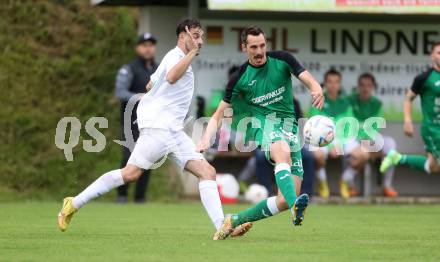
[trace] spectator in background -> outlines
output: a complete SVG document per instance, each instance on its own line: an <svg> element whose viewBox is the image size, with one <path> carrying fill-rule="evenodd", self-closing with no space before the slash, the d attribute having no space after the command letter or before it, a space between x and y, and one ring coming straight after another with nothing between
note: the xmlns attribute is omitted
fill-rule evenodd
<svg viewBox="0 0 440 262"><path fill-rule="evenodd" d="M354 117L359 121L359 133L358 140L375 140L375 137L371 137L364 131L363 124L369 117L384 117L382 105L381 101L372 94L377 86L375 76L369 73L365 73L358 76L357 90L352 94L348 98L353 110ZM383 182L383 194L387 197L394 197L398 196L398 193L392 186L394 171L394 165L384 173ZM383 149L378 152L370 152L369 154L371 159L376 159L385 157L390 151L396 149L396 142L392 137L383 135L382 134L384 141ZM377 124L372 127L378 132Z"/></svg>
<svg viewBox="0 0 440 262"><path fill-rule="evenodd" d="M119 70L116 79L115 92L117 97L121 102L121 128L123 136L123 140L125 140L124 127L124 114L127 103L132 96L137 94L146 92L146 86L150 79L150 76L154 73L158 66L154 59L157 40L149 33L144 33L137 38L136 52L137 56L129 63L122 66ZM146 191L148 186L150 170L146 170L136 183L135 196L135 203L142 203L146 201ZM134 141L138 140L139 132L136 120L136 116L137 102L131 113L131 117L130 121L131 125L131 129ZM127 185L123 185L118 188L118 196L117 201L120 203L126 203L128 200L128 183ZM121 167L125 167L130 155L130 149L123 147Z"/></svg>
<svg viewBox="0 0 440 262"><path fill-rule="evenodd" d="M345 168L340 181L340 195L345 199L358 194L352 182L354 177L358 170L363 167L368 158L368 154L361 149L360 144L356 139L346 139L349 132L347 124L343 130L336 130L336 136L333 142L329 146L313 149L317 167L316 175L319 181L319 195L324 198L328 198L330 193L327 180L327 176L325 166L328 158L339 158L343 155L344 164ZM332 117L335 124L339 120L345 117L353 117L353 110L346 96L343 95L341 87L342 75L334 69L330 69L325 73L323 86L324 90L325 102L321 110L312 107L310 112L311 116L318 115L323 115L328 117Z"/></svg>

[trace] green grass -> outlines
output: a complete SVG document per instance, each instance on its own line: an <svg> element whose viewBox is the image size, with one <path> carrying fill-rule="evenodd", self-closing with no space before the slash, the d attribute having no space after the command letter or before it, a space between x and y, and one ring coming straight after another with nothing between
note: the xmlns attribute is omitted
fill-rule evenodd
<svg viewBox="0 0 440 262"><path fill-rule="evenodd" d="M291 224L287 213L259 222L254 227L245 237L219 242L212 241L213 228L201 205L197 203L168 204L152 203L145 205L119 205L108 203L94 203L87 206L76 215L68 231L64 233L58 231L55 224L55 218L60 204L35 202L21 203L14 202L0 204L0 261L180 261L341 261L392 261L440 261L440 240L438 220L440 216L440 206L312 206L308 211L304 227L295 227ZM225 211L230 212L246 206L226 206Z"/></svg>

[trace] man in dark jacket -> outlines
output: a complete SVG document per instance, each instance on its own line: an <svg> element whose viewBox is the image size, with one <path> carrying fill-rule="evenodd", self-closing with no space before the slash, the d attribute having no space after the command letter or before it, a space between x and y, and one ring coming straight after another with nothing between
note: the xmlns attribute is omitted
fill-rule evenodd
<svg viewBox="0 0 440 262"><path fill-rule="evenodd" d="M121 126L123 141L125 136L124 129L124 113L129 99L134 95L147 92L145 88L150 79L150 77L155 71L158 65L155 63L154 58L157 40L149 33L144 33L138 37L136 48L137 57L133 59L130 63L123 65L118 72L116 79L115 92L117 97L121 102ZM135 197L135 202L140 203L145 202L146 198L145 197L149 179L149 171L144 171L144 173L138 180L136 184ZM134 142L139 138L139 132L136 120L136 116L137 102L131 113L131 129ZM123 185L118 188L118 202L123 203L127 202L127 185ZM130 151L128 147L123 147L123 155L121 167L125 166L130 156Z"/></svg>

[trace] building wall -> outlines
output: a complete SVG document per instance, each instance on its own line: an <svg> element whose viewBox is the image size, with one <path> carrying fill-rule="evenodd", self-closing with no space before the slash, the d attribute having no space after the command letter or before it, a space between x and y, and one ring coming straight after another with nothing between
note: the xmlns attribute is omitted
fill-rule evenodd
<svg viewBox="0 0 440 262"><path fill-rule="evenodd" d="M157 58L160 59L172 48L176 46L176 40L177 40L175 32L176 24L187 15L187 8L169 7L140 7L139 33L147 32L151 32L158 40L157 52Z"/></svg>

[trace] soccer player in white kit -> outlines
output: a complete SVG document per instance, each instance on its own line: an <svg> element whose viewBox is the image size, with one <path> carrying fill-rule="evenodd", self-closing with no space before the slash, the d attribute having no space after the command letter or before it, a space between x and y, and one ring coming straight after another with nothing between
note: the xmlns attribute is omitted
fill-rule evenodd
<svg viewBox="0 0 440 262"><path fill-rule="evenodd" d="M61 231L65 231L74 213L91 200L108 192L112 189L137 180L142 173L142 169L150 169L154 163L168 156L181 168L189 171L200 179L199 186L201 200L214 226L219 229L223 222L224 215L215 178L217 172L204 158L202 154L196 152L194 142L183 132L183 123L191 102L194 90L194 76L191 63L198 54L203 42L203 31L199 22L193 19L187 19L178 24L176 32L178 38L176 47L167 53L146 87L149 91L142 97L137 110L137 118L140 136L125 167L105 173L77 196L64 198L63 207L58 215L58 225ZM236 232L238 235L243 232Z"/></svg>

